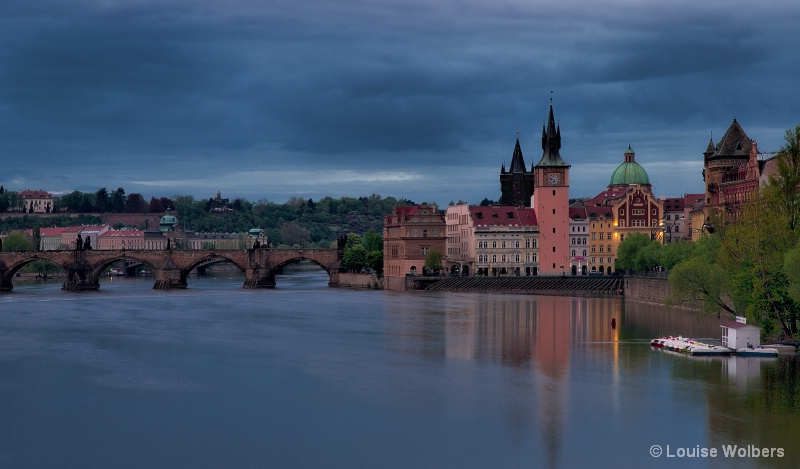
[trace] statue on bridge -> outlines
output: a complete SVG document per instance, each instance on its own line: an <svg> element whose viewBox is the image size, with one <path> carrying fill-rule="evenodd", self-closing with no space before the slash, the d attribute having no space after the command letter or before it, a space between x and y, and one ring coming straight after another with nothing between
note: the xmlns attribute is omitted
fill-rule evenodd
<svg viewBox="0 0 800 469"><path fill-rule="evenodd" d="M86 250L92 250L91 241L89 237L90 236L87 236L84 241L83 249Z"/></svg>
<svg viewBox="0 0 800 469"><path fill-rule="evenodd" d="M75 249L77 251L78 251L82 250L83 246L83 241L82 237L80 233L78 233L77 238Z"/></svg>

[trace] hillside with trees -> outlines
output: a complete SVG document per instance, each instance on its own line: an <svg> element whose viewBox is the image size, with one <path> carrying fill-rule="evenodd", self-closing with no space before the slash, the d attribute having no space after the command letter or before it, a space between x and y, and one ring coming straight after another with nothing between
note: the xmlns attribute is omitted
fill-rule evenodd
<svg viewBox="0 0 800 469"><path fill-rule="evenodd" d="M126 194L122 187L112 191L102 188L93 193L76 191L54 198L54 215L18 214L0 219L0 232L15 230L100 223L103 213L127 213L131 214L152 213L161 214L170 208L177 217L182 228L198 232L215 233L246 232L254 227L263 229L272 245L316 247L330 247L342 235L353 233L363 235L371 230L382 234L384 216L390 214L395 205L413 205L413 201L374 194L358 198L344 197L336 199L328 197L318 200L295 198L281 204L265 200L253 202L238 198L231 201L221 198L197 199L189 195L178 195L171 197L151 198L148 203L140 194ZM1 199L8 202L5 209L16 206L17 194L4 189Z"/></svg>

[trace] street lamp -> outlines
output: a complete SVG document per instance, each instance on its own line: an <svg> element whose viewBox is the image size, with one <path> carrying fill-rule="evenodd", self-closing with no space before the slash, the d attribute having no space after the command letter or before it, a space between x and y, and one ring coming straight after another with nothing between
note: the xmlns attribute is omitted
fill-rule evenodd
<svg viewBox="0 0 800 469"><path fill-rule="evenodd" d="M683 216L676 216L675 220L674 220L670 226L668 231L669 235L669 244L673 243L672 242L672 233L676 224L677 223L681 220L685 219L684 218Z"/></svg>

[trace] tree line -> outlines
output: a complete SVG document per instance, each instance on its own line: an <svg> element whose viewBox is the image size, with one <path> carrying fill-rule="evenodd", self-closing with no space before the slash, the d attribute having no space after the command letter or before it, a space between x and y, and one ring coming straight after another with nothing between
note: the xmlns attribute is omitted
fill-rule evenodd
<svg viewBox="0 0 800 469"><path fill-rule="evenodd" d="M328 196L318 200L293 197L283 204L261 199L257 203L238 198L231 201L219 198L197 199L190 195L178 195L171 197L151 198L149 203L143 204L140 194L126 194L123 188L113 191L101 189L93 193L76 191L53 199L57 214L42 217L32 214L0 219L0 231L32 229L37 232L39 228L101 223L102 213L163 213L170 208L177 217L180 227L197 232L214 233L227 233L246 232L253 228L260 228L264 230L270 244L276 247L296 246L301 247L329 247L335 244L339 236L355 233L362 235L373 229L377 233L382 233L384 216L390 214L394 206L413 205L413 201L374 194L357 198L349 197L333 198ZM147 225L134 227L139 229L156 228Z"/></svg>

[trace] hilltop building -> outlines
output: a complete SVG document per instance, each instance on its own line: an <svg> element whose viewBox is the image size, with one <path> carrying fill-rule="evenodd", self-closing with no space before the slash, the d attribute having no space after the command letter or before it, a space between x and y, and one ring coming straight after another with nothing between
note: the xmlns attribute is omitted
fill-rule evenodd
<svg viewBox="0 0 800 469"><path fill-rule="evenodd" d="M53 210L53 196L48 192L41 190L24 190L19 193L20 202L25 213L51 213Z"/></svg>

